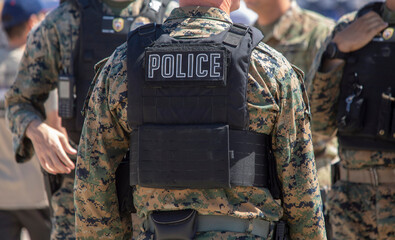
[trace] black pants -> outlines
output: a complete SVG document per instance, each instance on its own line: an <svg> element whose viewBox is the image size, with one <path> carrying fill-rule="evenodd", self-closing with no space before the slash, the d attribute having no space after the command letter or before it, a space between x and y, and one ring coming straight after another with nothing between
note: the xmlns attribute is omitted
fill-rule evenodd
<svg viewBox="0 0 395 240"><path fill-rule="evenodd" d="M5 240L19 240L22 228L26 228L29 233L31 240L50 240L51 225L49 209L45 208L46 209L20 210L0 210L0 239Z"/></svg>

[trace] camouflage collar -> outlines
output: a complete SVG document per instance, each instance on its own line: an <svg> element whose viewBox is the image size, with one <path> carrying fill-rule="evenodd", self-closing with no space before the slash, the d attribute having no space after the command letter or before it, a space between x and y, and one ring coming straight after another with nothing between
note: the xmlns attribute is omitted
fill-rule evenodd
<svg viewBox="0 0 395 240"><path fill-rule="evenodd" d="M202 18L209 19L231 23L232 22L229 15L227 13L220 9L212 7L193 6L189 6L187 7L175 8L171 13L167 20L183 19L190 18Z"/></svg>
<svg viewBox="0 0 395 240"><path fill-rule="evenodd" d="M255 26L256 27L262 31L265 37L263 41L266 42L273 38L280 42L285 39L286 35L290 33L290 29L292 29L298 24L295 21L296 16L302 14L302 10L296 2L297 1L292 1L291 6L280 18L273 23L269 25L265 26L260 26L256 21Z"/></svg>

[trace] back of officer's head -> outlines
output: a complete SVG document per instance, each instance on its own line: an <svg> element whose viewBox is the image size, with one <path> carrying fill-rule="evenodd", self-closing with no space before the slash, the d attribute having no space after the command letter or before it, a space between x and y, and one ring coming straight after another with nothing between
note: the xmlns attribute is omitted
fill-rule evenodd
<svg viewBox="0 0 395 240"><path fill-rule="evenodd" d="M222 10L231 11L237 10L240 6L240 0L179 0L179 1L181 7L190 6L204 6L221 8Z"/></svg>
<svg viewBox="0 0 395 240"><path fill-rule="evenodd" d="M1 16L2 25L9 38L17 37L23 35L32 17L36 17L44 10L42 4L40 0L5 0Z"/></svg>

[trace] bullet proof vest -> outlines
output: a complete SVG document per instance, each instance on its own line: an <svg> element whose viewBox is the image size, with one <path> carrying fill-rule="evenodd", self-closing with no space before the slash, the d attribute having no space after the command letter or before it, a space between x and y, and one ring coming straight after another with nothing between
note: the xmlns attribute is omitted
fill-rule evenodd
<svg viewBox="0 0 395 240"><path fill-rule="evenodd" d="M338 108L338 139L342 147L351 149L395 151L395 72L392 68L395 61L395 39L394 32L395 26L389 26L364 47L348 54L341 84ZM361 16L365 13L371 10L380 11L382 3L375 3L369 5L361 10L357 16Z"/></svg>
<svg viewBox="0 0 395 240"><path fill-rule="evenodd" d="M60 96L59 107L59 113L63 120L62 123L66 129L70 138L73 142L78 144L83 124L84 117L80 114L89 88L94 75L94 65L102 59L111 55L116 48L127 40L127 35L135 19L132 17L107 16L102 12L103 4L96 0L73 0L76 5L79 9L81 14L81 20L79 34L79 38L76 50L73 55L72 77L67 77L67 80L71 82L71 86L66 86L71 89L65 90L69 95L72 107L70 111L64 111L64 107L62 104L62 93L65 92L59 85ZM145 0L139 16L143 16L148 18L154 22L160 22L163 18L166 6L170 0Z"/></svg>
<svg viewBox="0 0 395 240"><path fill-rule="evenodd" d="M270 136L248 131L249 120L246 97L247 83L251 52L263 37L258 30L240 25L234 25L224 32L207 38L187 39L176 39L163 32L158 25L146 25L131 33L128 39L128 120L133 129L131 136L130 157L131 185L159 188L228 188L234 186L250 186L267 187L273 190L271 194L278 196L278 190L274 161L271 157Z"/></svg>

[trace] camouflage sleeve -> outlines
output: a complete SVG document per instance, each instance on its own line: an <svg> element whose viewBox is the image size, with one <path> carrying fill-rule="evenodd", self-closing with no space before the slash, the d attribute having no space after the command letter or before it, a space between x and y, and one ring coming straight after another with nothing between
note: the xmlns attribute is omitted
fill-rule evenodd
<svg viewBox="0 0 395 240"><path fill-rule="evenodd" d="M30 33L28 37L25 51L21 61L18 74L14 83L6 95L6 104L7 116L11 130L13 134L13 143L17 161L22 162L26 161L31 158L34 152L31 141L25 135L26 128L30 122L36 119L44 120L45 116L44 103L48 96L49 92L57 86L57 80L58 76L56 67L59 63L59 54L57 50L59 48L58 41L55 39L57 35L56 30L43 23ZM48 36L52 36L50 39Z"/></svg>
<svg viewBox="0 0 395 240"><path fill-rule="evenodd" d="M76 170L75 193L76 221L76 235L78 239L95 239L99 238L114 239L131 239L131 219L121 218L119 213L115 182L115 171L129 147L129 137L131 130L127 124L127 116L126 111L127 103L126 54L126 43L115 51L95 80L95 84L85 110L85 121L79 146Z"/></svg>
<svg viewBox="0 0 395 240"><path fill-rule="evenodd" d="M322 49L326 50L327 40L328 38L331 34L333 30L335 24L333 20L325 19L326 21L320 25L316 27L317 28L313 30L311 42L310 40L308 49L309 57L308 55L309 63L310 61L309 67L306 71L305 80L305 85L308 89L312 81L312 77L309 73L313 71L312 69L318 69L318 67L313 63L317 63L315 61L316 56L319 55L321 56L323 52Z"/></svg>
<svg viewBox="0 0 395 240"><path fill-rule="evenodd" d="M337 112L336 107L337 107L340 85L344 65L342 64L333 69L329 72L324 73L319 71L319 68L321 64L323 54L327 46L337 32L341 31L347 27L352 22L355 17L355 11L342 17L335 26L331 36L328 37L319 52L316 56L313 64L307 77L312 77L312 81L309 87L309 93L312 117L312 131L319 136L325 136L329 137L334 135L336 131L336 116Z"/></svg>
<svg viewBox="0 0 395 240"><path fill-rule="evenodd" d="M327 136L333 136L335 133L337 128L336 125L336 114L337 112L336 107L338 102L340 83L342 75L343 65L339 65L334 69L327 73L323 73L317 72L314 78L313 83L311 87L310 100L312 116L312 129L315 134Z"/></svg>
<svg viewBox="0 0 395 240"><path fill-rule="evenodd" d="M263 79L262 83L269 91L264 91L260 94L263 102L271 102L279 107L274 111L278 111L275 119L268 119L275 122L272 132L272 146L277 166L277 170L282 187L282 204L284 211L284 217L288 223L290 228L291 239L326 239L323 215L321 210L322 206L319 189L314 158L311 132L310 127L310 116L306 91L304 87L302 74L296 67L294 71L289 63L278 53L266 46L260 44L259 49L267 54L255 55L257 61L252 62L253 69L255 67ZM258 117L255 125L258 129L266 126L265 119ZM265 57L268 53L272 56L274 60L270 61Z"/></svg>

